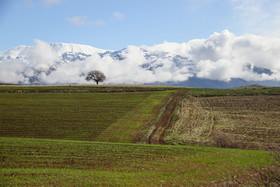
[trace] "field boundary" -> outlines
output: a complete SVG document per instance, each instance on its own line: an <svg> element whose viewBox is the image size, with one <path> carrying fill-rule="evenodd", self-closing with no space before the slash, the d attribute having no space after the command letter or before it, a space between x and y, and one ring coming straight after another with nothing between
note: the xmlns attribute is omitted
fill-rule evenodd
<svg viewBox="0 0 280 187"><path fill-rule="evenodd" d="M136 138L140 132L144 131L146 130L142 128L157 115L157 111L158 109L166 99L164 98L169 98L172 93L172 91L166 91L164 92L160 92L152 94L146 98L139 104L136 106L124 116L117 121L113 124L111 125L99 135L97 139L98 141L121 142L135 142Z"/></svg>
<svg viewBox="0 0 280 187"><path fill-rule="evenodd" d="M100 93L121 92L139 92L154 91L158 91L177 90L183 88L181 87L171 86L167 86L145 85L56 85L58 86L50 85L39 86L31 85L33 86L25 85L0 85L0 92L13 93Z"/></svg>
<svg viewBox="0 0 280 187"><path fill-rule="evenodd" d="M178 92L174 94L165 107L164 111L151 134L148 138L147 142L150 144L163 144L165 143L163 137L164 139L164 136L165 132L169 125L173 116L174 111L178 104L182 99L184 94L184 92L182 92L178 91Z"/></svg>

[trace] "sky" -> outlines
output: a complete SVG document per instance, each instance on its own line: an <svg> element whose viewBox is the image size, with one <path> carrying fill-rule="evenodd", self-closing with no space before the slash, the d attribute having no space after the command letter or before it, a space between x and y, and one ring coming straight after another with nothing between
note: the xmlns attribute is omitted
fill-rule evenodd
<svg viewBox="0 0 280 187"><path fill-rule="evenodd" d="M5 50L20 45L34 45L34 41L39 39L46 42L57 42L74 43L90 45L102 49L119 50L131 45L139 46L144 45L151 46L162 43L165 41L181 43L189 41L193 39L205 39L215 32L220 32L228 30L236 35L253 34L270 37L280 37L280 0L0 0L0 51Z"/></svg>
<svg viewBox="0 0 280 187"><path fill-rule="evenodd" d="M106 84L135 84L175 82L187 81L191 78L207 79L228 82L234 79L241 79L247 81L280 81L280 0L0 0L0 82L20 84L69 84L73 83L86 84L85 75L92 70L100 70L106 74ZM87 54L88 58L71 63L60 63L65 61L57 50L62 46L63 55L81 52ZM96 48L107 50L120 50L115 53L124 58L119 60L109 53L100 54ZM53 42L58 42L55 47ZM85 44L86 46L73 44Z"/></svg>

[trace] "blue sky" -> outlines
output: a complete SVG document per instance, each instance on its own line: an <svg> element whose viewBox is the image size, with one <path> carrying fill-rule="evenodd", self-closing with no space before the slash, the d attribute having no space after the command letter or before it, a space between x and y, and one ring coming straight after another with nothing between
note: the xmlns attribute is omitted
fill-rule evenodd
<svg viewBox="0 0 280 187"><path fill-rule="evenodd" d="M34 45L34 38L48 42L60 42L84 44L90 45L99 48L116 50L124 48L129 45L146 45L150 46L161 43L165 41L182 43L193 39L206 38L215 32L221 32L226 29L237 35L250 34L254 34L279 37L280 29L280 0L0 0L0 51L20 45Z"/></svg>

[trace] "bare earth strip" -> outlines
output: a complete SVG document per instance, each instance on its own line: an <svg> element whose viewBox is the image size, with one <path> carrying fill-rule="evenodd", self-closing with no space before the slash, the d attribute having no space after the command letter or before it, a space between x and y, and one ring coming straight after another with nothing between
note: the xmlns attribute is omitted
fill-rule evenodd
<svg viewBox="0 0 280 187"><path fill-rule="evenodd" d="M151 134L148 139L148 143L151 144L164 144L164 140L163 140L165 132L165 131L169 125L173 116L173 113L176 107L182 99L182 98L184 94L183 92L177 92L170 100L166 106L164 112L161 117L157 123L155 128Z"/></svg>

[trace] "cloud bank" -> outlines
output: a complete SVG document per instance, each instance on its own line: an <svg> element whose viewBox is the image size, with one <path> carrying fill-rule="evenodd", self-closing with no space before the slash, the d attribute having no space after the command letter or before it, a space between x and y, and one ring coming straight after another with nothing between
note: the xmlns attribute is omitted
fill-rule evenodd
<svg viewBox="0 0 280 187"><path fill-rule="evenodd" d="M223 81L227 82L235 78L239 78L248 81L262 81L271 80L280 81L280 38L272 38L254 35L247 35L237 36L226 30L220 33L215 33L206 39L197 39L184 43L180 43L165 42L161 44L153 46L129 46L123 50L115 51L109 51L98 49L88 46L73 44L63 44L48 43L38 40L35 41L35 45L30 47L24 46L19 46L6 51L0 52L0 82L10 83L33 84L72 84L74 83L83 84L87 83L85 79L87 72L94 70L100 70L107 76L105 84L132 84L176 82L185 81L192 77Z"/></svg>

